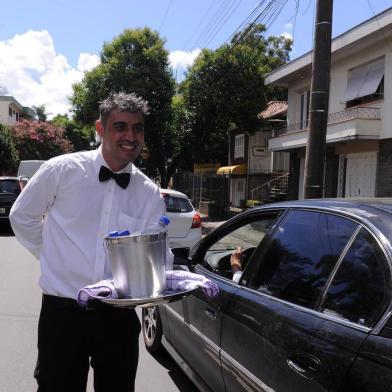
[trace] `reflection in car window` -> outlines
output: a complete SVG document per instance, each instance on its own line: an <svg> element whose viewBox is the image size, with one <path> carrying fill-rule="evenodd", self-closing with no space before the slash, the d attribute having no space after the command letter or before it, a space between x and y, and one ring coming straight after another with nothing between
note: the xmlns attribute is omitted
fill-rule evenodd
<svg viewBox="0 0 392 392"><path fill-rule="evenodd" d="M308 211L291 211L279 226L274 234L270 245L264 256L258 272L250 278L248 286L285 300L311 308L315 307L317 301L341 253L356 229L357 225L352 221L330 214Z"/></svg>
<svg viewBox="0 0 392 392"><path fill-rule="evenodd" d="M377 242L367 230L361 229L352 245L345 256L327 292L324 304L322 304L322 308L325 313L331 313L360 324L367 326L372 327L388 304L392 287L390 273L388 263L382 250Z"/></svg>
<svg viewBox="0 0 392 392"><path fill-rule="evenodd" d="M19 182L14 180L4 180L0 181L0 193L11 193L17 195L20 193L21 189L19 185Z"/></svg>
<svg viewBox="0 0 392 392"><path fill-rule="evenodd" d="M165 201L166 209L169 212L189 212L193 211L193 208L189 200L185 199L186 198L174 197L167 194L163 195Z"/></svg>
<svg viewBox="0 0 392 392"><path fill-rule="evenodd" d="M210 247L207 251L204 260L204 266L212 271L230 279L232 278L232 273L230 265L230 257L236 247L241 246L244 250L243 254L244 258L244 262L243 269L255 250L275 221L278 214L259 217L255 220L235 229L221 238Z"/></svg>

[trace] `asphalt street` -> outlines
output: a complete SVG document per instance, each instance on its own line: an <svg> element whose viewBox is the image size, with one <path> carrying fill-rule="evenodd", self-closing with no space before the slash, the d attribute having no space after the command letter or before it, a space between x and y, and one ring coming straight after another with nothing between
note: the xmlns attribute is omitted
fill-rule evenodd
<svg viewBox="0 0 392 392"><path fill-rule="evenodd" d="M8 226L1 225L0 230L0 332L0 392L31 392L36 390L36 385L33 374L36 358L36 341L38 317L40 307L41 293L37 283L39 275L39 263L33 256L18 243ZM151 356L145 349L141 337L140 342L140 358L136 381L136 391L149 392L159 390L165 392L185 391L190 392L198 391L166 352L158 357ZM92 372L90 372L87 392L93 392Z"/></svg>

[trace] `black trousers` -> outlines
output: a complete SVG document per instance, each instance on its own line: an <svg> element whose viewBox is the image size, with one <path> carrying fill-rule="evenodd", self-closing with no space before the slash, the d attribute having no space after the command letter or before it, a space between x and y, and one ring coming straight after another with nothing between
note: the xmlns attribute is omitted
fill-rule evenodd
<svg viewBox="0 0 392 392"><path fill-rule="evenodd" d="M113 308L108 306L92 310L81 309L74 300L52 296L43 295L42 305L38 329L38 358L34 375L38 383L38 392L86 392L86 387L90 362L94 372L94 388L96 392L106 392L110 391L123 392L134 391L134 386L139 354L138 338L140 333L140 323L134 309Z"/></svg>

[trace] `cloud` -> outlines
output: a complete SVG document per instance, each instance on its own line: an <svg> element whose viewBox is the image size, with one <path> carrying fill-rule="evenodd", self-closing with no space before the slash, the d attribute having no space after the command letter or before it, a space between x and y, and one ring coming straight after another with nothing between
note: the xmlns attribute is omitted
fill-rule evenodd
<svg viewBox="0 0 392 392"><path fill-rule="evenodd" d="M181 68L185 69L192 65L197 56L200 54L201 50L200 49L196 49L191 52L181 51L179 50L170 52L169 55L169 62L171 67L174 68Z"/></svg>
<svg viewBox="0 0 392 392"><path fill-rule="evenodd" d="M70 67L67 59L64 55L56 53L52 37L46 30L38 31L30 30L23 34L18 34L6 41L0 41L0 85L6 93L13 96L24 106L34 106L45 105L49 119L57 114L63 114L69 112L70 106L67 98L73 94L72 84L81 80L85 72L99 64L99 58L96 54L80 53L77 68Z"/></svg>
<svg viewBox="0 0 392 392"><path fill-rule="evenodd" d="M279 35L287 39L293 40L293 37L291 33L287 32L283 32Z"/></svg>

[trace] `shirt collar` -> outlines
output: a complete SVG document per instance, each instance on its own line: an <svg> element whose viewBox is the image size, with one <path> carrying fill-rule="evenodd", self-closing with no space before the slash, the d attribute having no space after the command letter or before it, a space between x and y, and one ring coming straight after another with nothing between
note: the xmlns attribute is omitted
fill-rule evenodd
<svg viewBox="0 0 392 392"><path fill-rule="evenodd" d="M98 175L101 166L105 166L110 169L110 167L105 160L102 153L102 147L101 145L97 148L94 163L97 175ZM131 161L128 165L121 170L115 173L131 173L131 175L134 171L134 166Z"/></svg>

